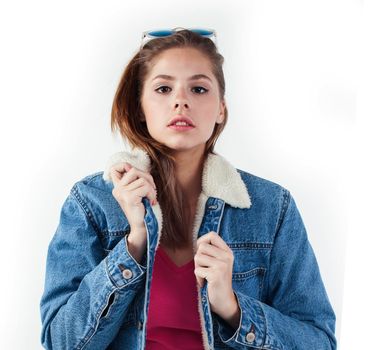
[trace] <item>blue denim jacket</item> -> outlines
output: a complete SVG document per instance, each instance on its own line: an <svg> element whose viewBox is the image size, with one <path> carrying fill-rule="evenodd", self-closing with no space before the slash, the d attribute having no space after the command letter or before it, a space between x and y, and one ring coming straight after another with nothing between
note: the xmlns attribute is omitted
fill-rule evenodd
<svg viewBox="0 0 377 350"><path fill-rule="evenodd" d="M217 232L232 250L234 255L232 284L241 312L240 322L236 331L210 309L206 284L198 289L198 303L204 349L288 349L323 350L336 349L335 328L335 315L327 295L313 250L308 240L307 233L293 197L287 189L275 183L234 167L221 155L215 153L209 155L204 164L202 179L202 192L199 197L193 232L193 243L199 237L211 231ZM150 170L150 159L143 150L135 149L127 152L119 152L111 157L105 170L87 176L74 184L61 209L60 221L48 249L44 292L40 304L42 324L41 341L45 349L145 349L147 320L153 264L161 233L162 215L159 205L151 206L146 197L142 199L146 212L144 220L147 230L147 248L140 265L129 253L125 237L129 232L128 220L112 194L113 185L109 176L109 167L119 161L127 161L144 172Z"/></svg>

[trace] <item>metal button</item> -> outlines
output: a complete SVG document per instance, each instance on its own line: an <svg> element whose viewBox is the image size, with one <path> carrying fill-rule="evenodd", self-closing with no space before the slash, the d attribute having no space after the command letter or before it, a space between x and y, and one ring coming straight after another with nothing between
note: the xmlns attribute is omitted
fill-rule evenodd
<svg viewBox="0 0 377 350"><path fill-rule="evenodd" d="M247 342L253 342L255 339L255 334L253 332L249 332L248 334L247 332L246 338Z"/></svg>
<svg viewBox="0 0 377 350"><path fill-rule="evenodd" d="M130 279L132 276L132 271L130 269L126 269L122 271L122 274L125 279Z"/></svg>

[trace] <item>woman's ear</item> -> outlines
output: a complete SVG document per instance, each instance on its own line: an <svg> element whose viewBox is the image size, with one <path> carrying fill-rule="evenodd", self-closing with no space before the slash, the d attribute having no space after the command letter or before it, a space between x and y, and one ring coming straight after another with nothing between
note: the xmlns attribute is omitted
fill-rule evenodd
<svg viewBox="0 0 377 350"><path fill-rule="evenodd" d="M220 124L223 123L225 117L225 113L226 103L224 98L220 103L220 107L219 114L217 118L216 123Z"/></svg>

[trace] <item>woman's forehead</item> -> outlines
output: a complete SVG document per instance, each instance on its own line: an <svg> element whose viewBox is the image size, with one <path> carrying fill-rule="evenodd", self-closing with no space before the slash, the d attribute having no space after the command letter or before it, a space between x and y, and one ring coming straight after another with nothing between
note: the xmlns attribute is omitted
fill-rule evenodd
<svg viewBox="0 0 377 350"><path fill-rule="evenodd" d="M186 48L185 49L179 48L181 49L170 49L165 51L156 57L153 63L150 67L148 77L150 80L154 80L157 76L161 76L161 78L167 78L167 80L173 80L176 78L185 78L188 80L192 80L201 78L208 79L213 81L214 77L211 68L211 64L208 58L198 50Z"/></svg>

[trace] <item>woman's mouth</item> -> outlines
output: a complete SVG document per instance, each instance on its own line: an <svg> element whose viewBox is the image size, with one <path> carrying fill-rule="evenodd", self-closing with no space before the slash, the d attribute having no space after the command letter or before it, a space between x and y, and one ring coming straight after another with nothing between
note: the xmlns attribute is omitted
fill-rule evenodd
<svg viewBox="0 0 377 350"><path fill-rule="evenodd" d="M168 127L174 130L179 131L187 131L193 129L194 129L194 127L185 123L178 123L170 125Z"/></svg>

